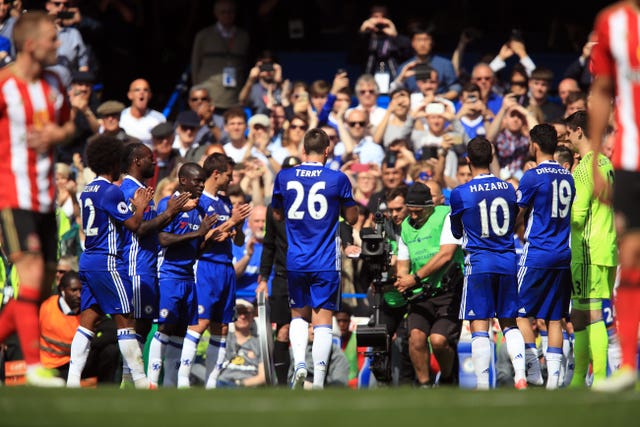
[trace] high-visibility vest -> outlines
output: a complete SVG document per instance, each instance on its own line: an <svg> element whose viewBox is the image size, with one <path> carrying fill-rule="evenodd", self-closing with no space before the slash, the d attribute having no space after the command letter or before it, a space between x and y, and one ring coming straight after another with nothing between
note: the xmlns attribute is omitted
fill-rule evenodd
<svg viewBox="0 0 640 427"><path fill-rule="evenodd" d="M69 363L71 346L72 341L80 322L79 315L65 315L60 308L58 302L59 296L55 295L50 297L41 304L39 320L40 326L40 359L44 367L49 368L55 368Z"/></svg>

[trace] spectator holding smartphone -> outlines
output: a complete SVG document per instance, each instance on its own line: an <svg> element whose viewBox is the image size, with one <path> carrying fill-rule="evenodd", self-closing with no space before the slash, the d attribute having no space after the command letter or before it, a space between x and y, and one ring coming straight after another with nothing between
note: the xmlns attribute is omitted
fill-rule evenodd
<svg viewBox="0 0 640 427"><path fill-rule="evenodd" d="M270 105L280 101L282 93L282 69L280 65L276 63L269 53L265 52L250 71L248 78L239 95L239 100L241 104L250 108L253 114L269 114L271 106L264 100L270 100Z"/></svg>

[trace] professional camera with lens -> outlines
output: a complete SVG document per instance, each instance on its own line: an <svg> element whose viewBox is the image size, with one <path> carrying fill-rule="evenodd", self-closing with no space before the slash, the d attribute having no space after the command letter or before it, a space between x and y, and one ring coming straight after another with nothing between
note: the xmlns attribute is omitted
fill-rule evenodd
<svg viewBox="0 0 640 427"><path fill-rule="evenodd" d="M395 278L389 276L391 253L391 248L384 227L385 216L380 212L375 213L375 228L362 228L360 235L362 242L360 258L364 261L364 268L368 270L373 278L372 285L374 289L374 300L373 304L374 314L372 321L369 325L358 327L356 331L357 345L370 348L364 355L370 359L371 370L379 382L391 382L390 348L391 338L387 331L386 325L380 322L380 306L382 302L383 288L394 282Z"/></svg>

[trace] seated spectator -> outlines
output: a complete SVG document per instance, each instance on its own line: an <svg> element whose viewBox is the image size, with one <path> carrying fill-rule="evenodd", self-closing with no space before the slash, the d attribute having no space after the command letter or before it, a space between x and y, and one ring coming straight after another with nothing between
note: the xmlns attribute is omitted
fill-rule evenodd
<svg viewBox="0 0 640 427"><path fill-rule="evenodd" d="M53 295L42 303L39 314L40 330L40 358L44 367L57 369L60 378L66 378L68 373L72 340L80 323L80 297L82 286L78 273L74 271L67 271L61 276L58 288L60 295ZM105 316L99 321L96 332L96 338L92 341L86 366L83 372L82 378L98 377L98 383L114 383L116 371L119 365L118 349L115 324L113 320Z"/></svg>
<svg viewBox="0 0 640 427"><path fill-rule="evenodd" d="M315 80L309 87L309 93L313 110L318 114L320 113L323 107L327 101L330 89L329 83L324 80Z"/></svg>
<svg viewBox="0 0 640 427"><path fill-rule="evenodd" d="M165 122L157 125L151 130L152 142L154 156L156 163L154 177L147 184L153 187L161 180L173 174L178 165L183 161L178 150L172 147L175 132L172 122ZM178 176L176 172L174 176Z"/></svg>
<svg viewBox="0 0 640 427"><path fill-rule="evenodd" d="M384 151L381 146L375 143L370 135L370 127L368 114L366 110L354 108L347 112L344 122L339 122L338 126L340 138L344 145L344 152L334 152L335 155L339 155L344 158L352 154L357 157L356 163L366 164L373 163L380 166L384 158Z"/></svg>
<svg viewBox="0 0 640 427"><path fill-rule="evenodd" d="M577 81L571 78L563 78L558 85L558 95L563 105L566 107L567 103L567 99L568 95L572 92L579 92L581 91Z"/></svg>
<svg viewBox="0 0 640 427"><path fill-rule="evenodd" d="M111 135L124 142L140 142L139 140L126 133L120 126L120 116L123 110L126 108L124 104L118 101L112 100L108 100L98 106L97 111L101 126L100 133Z"/></svg>
<svg viewBox="0 0 640 427"><path fill-rule="evenodd" d="M309 128L309 124L305 116L296 114L289 121L289 126L285 129L282 140L282 147L271 152L272 158L278 165L282 165L283 160L287 157L290 156L302 157L302 152L303 150L302 143L305 133Z"/></svg>
<svg viewBox="0 0 640 427"><path fill-rule="evenodd" d="M362 74L357 80L355 86L355 91L358 102L358 105L354 108L366 111L369 116L369 121L374 131L384 117L385 109L377 105L377 101L379 93L379 87L372 74Z"/></svg>
<svg viewBox="0 0 640 427"><path fill-rule="evenodd" d="M587 96L583 91L578 91L569 93L566 99L566 108L564 118L566 118L577 111L587 111Z"/></svg>
<svg viewBox="0 0 640 427"><path fill-rule="evenodd" d="M495 74L491 67L485 63L480 62L474 66L471 76L471 83L477 85L480 90L480 96L487 108L492 114L496 114L502 105L502 97L496 93L495 84L496 86L496 81Z"/></svg>
<svg viewBox="0 0 640 427"><path fill-rule="evenodd" d="M238 164L250 157L256 157L266 165L269 163L267 159L258 149L251 144L245 135L247 127L247 118L243 108L235 107L226 111L224 115L225 127L225 131L227 132L229 141L223 147L226 154Z"/></svg>
<svg viewBox="0 0 640 427"><path fill-rule="evenodd" d="M193 85L189 92L188 105L191 110L199 115L201 122L201 126L195 137L195 141L200 145L205 145L209 143L222 141L224 136L223 132L224 122L223 118L220 114L216 114L216 107L210 95L207 87L203 85Z"/></svg>
<svg viewBox="0 0 640 427"><path fill-rule="evenodd" d="M248 301L237 298L235 307L237 319L234 323L235 330L227 334L226 349L226 357L217 381L217 387L257 387L266 383L266 379L260 349L260 342L254 331L254 306Z"/></svg>
<svg viewBox="0 0 640 427"><path fill-rule="evenodd" d="M544 122L548 122L562 116L563 111L561 106L553 102L549 99L549 95L550 85L553 80L553 74L551 70L541 67L537 67L531 74L529 81L529 89L530 95L529 100L529 104L539 107L542 113Z"/></svg>

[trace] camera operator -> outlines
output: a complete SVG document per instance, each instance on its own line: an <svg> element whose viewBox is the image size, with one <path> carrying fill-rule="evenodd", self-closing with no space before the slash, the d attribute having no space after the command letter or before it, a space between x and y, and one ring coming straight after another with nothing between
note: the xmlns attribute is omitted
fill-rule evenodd
<svg viewBox="0 0 640 427"><path fill-rule="evenodd" d="M435 382L429 370L429 342L441 369L440 384L455 384L457 376L455 348L460 334L461 322L458 318L462 280L462 266L464 257L458 240L451 234L449 214L450 208L446 206L435 206L429 188L420 182L415 182L408 190L406 201L408 216L402 223L398 249L396 289L403 294L408 301L409 354L416 374L416 382L418 386L430 386Z"/></svg>

